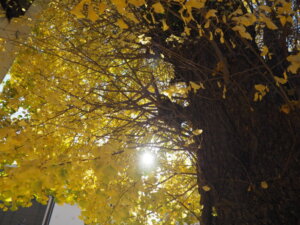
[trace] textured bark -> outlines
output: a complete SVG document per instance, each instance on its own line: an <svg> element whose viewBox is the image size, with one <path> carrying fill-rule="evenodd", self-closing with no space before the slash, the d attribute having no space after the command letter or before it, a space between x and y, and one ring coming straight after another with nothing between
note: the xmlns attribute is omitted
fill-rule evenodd
<svg viewBox="0 0 300 225"><path fill-rule="evenodd" d="M283 102L282 97L270 92L261 102L253 102L253 95L245 98L241 90L249 90L256 83L261 83L260 73L246 77L243 71L251 71L251 65L259 62L246 63L244 57L235 57L230 60L228 56L228 61L233 60L230 64L230 71L241 71L243 77L231 78L230 85L226 93L226 98L222 97L222 90L213 82L207 82L205 90L199 91L196 95L192 94L188 98L189 106L185 116L195 128L200 128L204 130L203 134L196 141L199 147L197 151L198 161L198 177L199 191L201 195L201 203L203 207L201 224L208 225L248 225L252 224L261 225L287 224L294 225L298 224L300 220L300 198L299 194L300 188L300 157L299 153L300 145L300 119L299 108L288 114L281 112L280 107ZM198 81L194 78L199 77L199 81L203 81L201 73L190 71L178 62L175 67L180 74L180 80L187 81ZM205 185L211 186L211 190L207 192L201 189ZM269 187L265 189L261 186L261 182L266 182ZM215 208L217 216L211 216ZM190 57L186 54L185 58Z"/></svg>
<svg viewBox="0 0 300 225"><path fill-rule="evenodd" d="M13 19L9 22L6 18L0 18L0 38L6 40L3 47L4 51L0 51L0 81L2 81L5 76L8 72L18 52L18 46L24 42L30 33L32 27L37 20L38 16L41 12L47 5L50 0L35 0L34 2L26 12L23 18Z"/></svg>
<svg viewBox="0 0 300 225"><path fill-rule="evenodd" d="M300 87L299 76L288 74L289 82L284 86L276 86L273 75L280 75L287 70L288 64L285 58L290 54L286 42L288 36L291 32L290 27L286 27L279 31L265 30L263 40L273 55L271 59L261 57L259 48L255 42L243 39L229 29L224 33L225 40L235 40L236 48L221 43L217 40L211 40L207 37L197 38L193 37L193 31L188 41L183 44L171 45L163 40L170 35L170 31L163 32L159 27L149 34L152 38L155 52L164 54L166 60L174 65L175 77L171 82L203 82L205 89L189 95L187 99L189 105L183 117L187 119L195 129L203 129L203 134L195 139L198 149L193 151L197 154L198 182L202 208L201 225L298 225L300 221L300 116L299 107L295 107L288 115L279 110L281 106L300 99L299 91ZM270 91L261 101L253 102L255 84L268 84ZM255 41L255 30L249 26L249 32ZM203 185L211 186L211 191L203 191ZM216 71L218 62L222 64L221 71ZM210 1L212 8L216 7L214 1ZM274 21L278 21L274 15Z"/></svg>

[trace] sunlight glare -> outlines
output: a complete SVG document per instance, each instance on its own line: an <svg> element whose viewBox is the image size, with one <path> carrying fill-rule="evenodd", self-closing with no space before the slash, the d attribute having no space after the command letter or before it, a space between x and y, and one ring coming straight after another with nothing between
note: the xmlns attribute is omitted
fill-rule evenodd
<svg viewBox="0 0 300 225"><path fill-rule="evenodd" d="M155 162L155 155L154 157L153 153L148 152L144 152L141 156L140 158L140 162L143 167L147 167L148 168L153 166Z"/></svg>

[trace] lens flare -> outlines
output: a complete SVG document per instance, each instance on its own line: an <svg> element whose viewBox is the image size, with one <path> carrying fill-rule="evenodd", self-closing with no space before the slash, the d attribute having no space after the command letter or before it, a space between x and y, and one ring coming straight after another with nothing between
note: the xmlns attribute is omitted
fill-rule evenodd
<svg viewBox="0 0 300 225"><path fill-rule="evenodd" d="M141 154L140 158L140 162L142 167L150 168L150 167L154 166L155 162L155 157L152 153L148 152L145 152Z"/></svg>

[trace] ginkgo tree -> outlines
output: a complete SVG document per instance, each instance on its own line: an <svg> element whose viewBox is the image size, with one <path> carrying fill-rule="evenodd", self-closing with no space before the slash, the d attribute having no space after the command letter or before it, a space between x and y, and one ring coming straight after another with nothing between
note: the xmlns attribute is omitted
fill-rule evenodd
<svg viewBox="0 0 300 225"><path fill-rule="evenodd" d="M172 66L159 59L145 58L145 47L140 43L144 40L132 32L124 32L104 16L96 25L84 20L79 21L70 12L70 6L53 2L26 42L11 71L11 77L3 91L2 107L1 150L1 207L5 210L9 208L13 210L20 206L30 206L32 197L45 204L49 195L54 196L57 202L76 203L82 208L82 217L87 224L146 224L153 220L152 224L171 223L182 221L190 223L197 221L200 214L194 156L185 150L185 143L193 137L193 127L186 125L184 130L177 130L164 124L157 108L168 110L168 106L163 104L171 102L161 93L166 89L173 74ZM146 151L152 154L156 162L154 168L146 168L138 161Z"/></svg>
<svg viewBox="0 0 300 225"><path fill-rule="evenodd" d="M182 0L167 1L123 0L99 1L83 0L79 1L52 1L26 42L11 71L11 77L2 94L1 133L1 207L5 209L29 205L32 198L45 203L49 195L54 196L57 202L77 203L82 209L82 218L89 224L192 224L199 220L201 224L295 224L299 223L299 132L300 128L299 113L299 10L297 1L244 1ZM144 153L156 161L151 169L146 162L139 163Z"/></svg>

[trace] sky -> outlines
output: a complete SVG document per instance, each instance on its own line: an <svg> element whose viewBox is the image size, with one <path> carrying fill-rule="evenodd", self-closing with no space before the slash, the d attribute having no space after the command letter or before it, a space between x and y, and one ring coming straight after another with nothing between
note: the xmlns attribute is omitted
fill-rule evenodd
<svg viewBox="0 0 300 225"><path fill-rule="evenodd" d="M75 205L67 205L69 204L59 205L55 204L50 221L50 224L48 225L84 225L83 221L79 220L78 216L80 215L80 209Z"/></svg>
<svg viewBox="0 0 300 225"><path fill-rule="evenodd" d="M0 92L4 91L3 90L4 85L6 81L10 79L10 74L8 74L4 77L3 81L0 80L1 81L0 84Z"/></svg>

